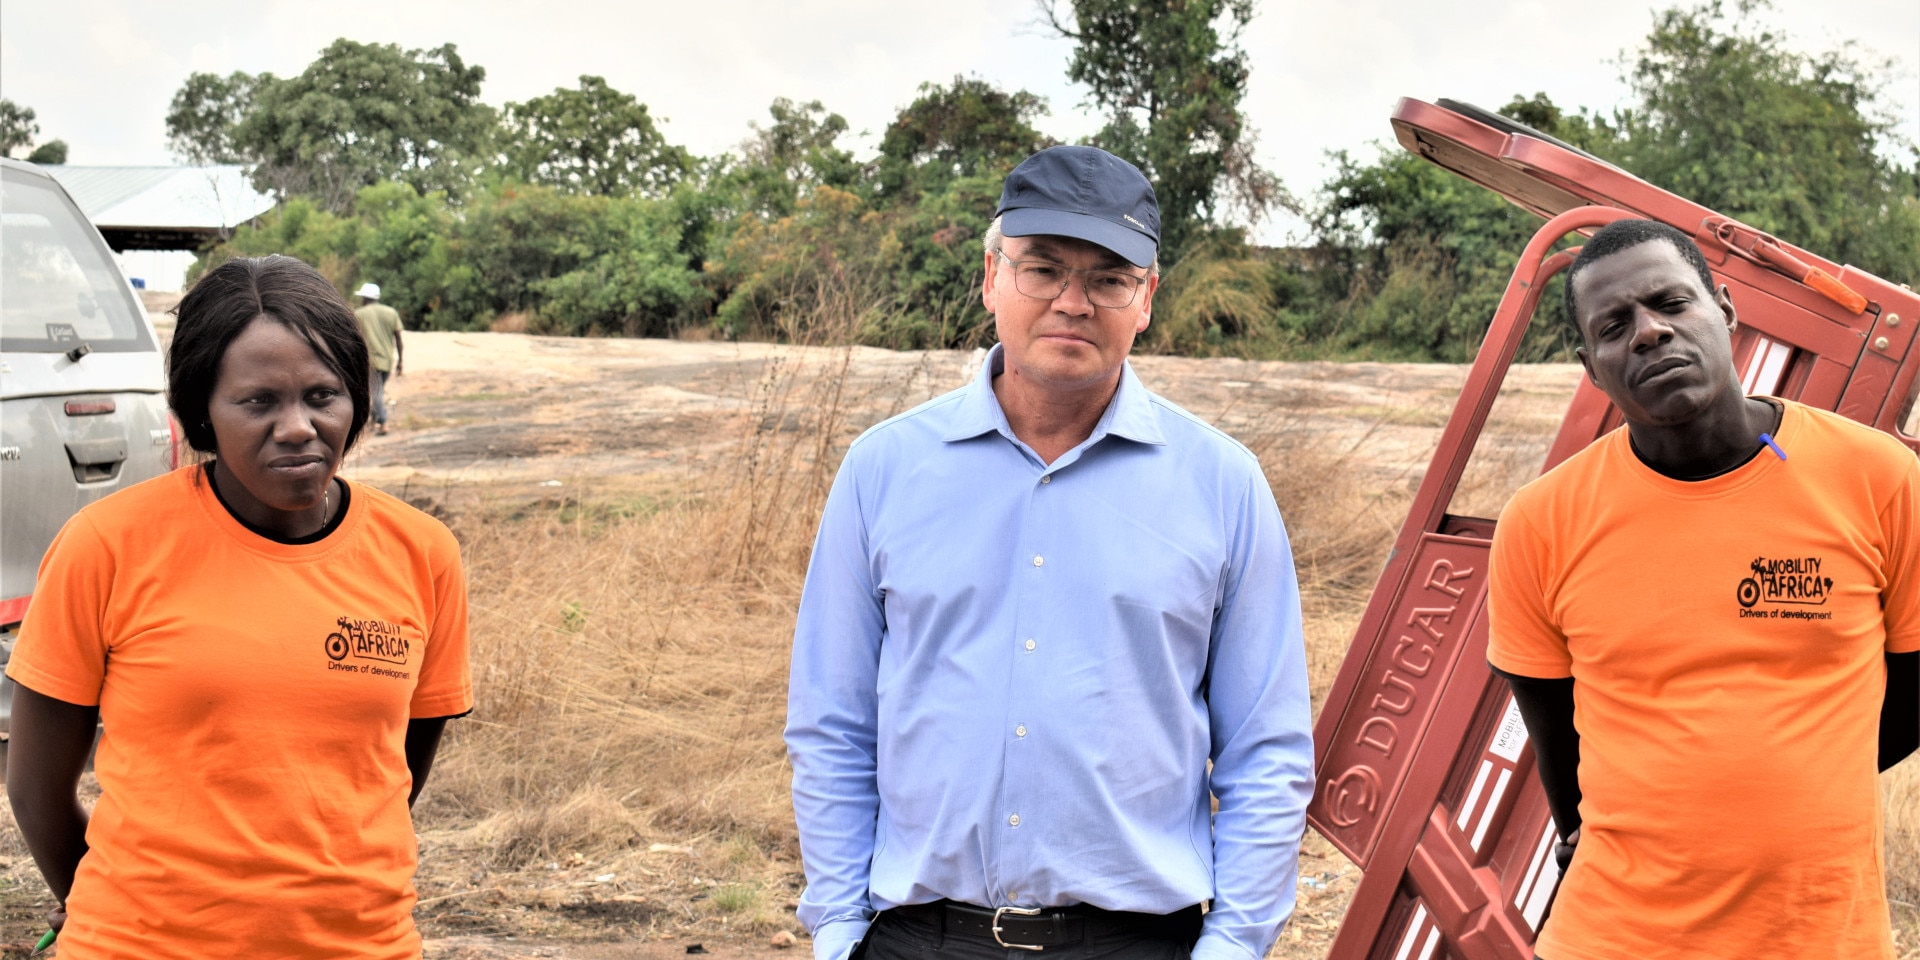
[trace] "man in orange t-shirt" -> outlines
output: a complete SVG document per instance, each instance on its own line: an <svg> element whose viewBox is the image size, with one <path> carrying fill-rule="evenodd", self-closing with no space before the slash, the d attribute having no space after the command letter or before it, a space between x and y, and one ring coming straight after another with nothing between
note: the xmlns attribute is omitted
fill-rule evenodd
<svg viewBox="0 0 1920 960"><path fill-rule="evenodd" d="M1893 958L1879 815L1876 754L1889 668L1910 669L1920 648L1920 459L1894 439L1826 411L1742 393L1730 356L1736 310L1689 237L1663 224L1623 220L1595 234L1569 272L1568 313L1583 334L1579 356L1590 378L1624 414L1628 429L1611 433L1522 490L1504 512L1493 544L1490 662L1512 682L1557 823L1578 845L1536 949L1542 960Z"/></svg>

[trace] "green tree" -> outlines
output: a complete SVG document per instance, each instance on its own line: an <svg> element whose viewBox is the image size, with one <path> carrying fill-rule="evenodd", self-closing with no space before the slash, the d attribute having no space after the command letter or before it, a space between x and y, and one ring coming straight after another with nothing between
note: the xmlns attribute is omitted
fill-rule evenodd
<svg viewBox="0 0 1920 960"><path fill-rule="evenodd" d="M173 97L165 120L169 150L188 163L198 165L245 163L255 159L242 152L235 142L236 130L252 110L257 92L276 81L270 72L257 75L236 71L224 77L213 73L197 72L190 75Z"/></svg>
<svg viewBox="0 0 1920 960"><path fill-rule="evenodd" d="M752 125L753 134L741 145L741 161L723 168L717 178L720 188L738 192L744 210L777 217L793 214L800 200L821 185L848 190L859 183L862 167L854 161L851 152L836 145L849 128L843 116L828 111L819 100L799 104L785 97L775 99L768 109L773 122L769 126Z"/></svg>
<svg viewBox="0 0 1920 960"><path fill-rule="evenodd" d="M732 335L770 336L793 342L873 341L884 338L899 305L888 277L899 247L885 217L854 192L822 185L796 201L794 213L779 218L746 218L732 234L723 255L708 265L710 274L727 286L727 295L716 311L715 323Z"/></svg>
<svg viewBox="0 0 1920 960"><path fill-rule="evenodd" d="M16 149L32 146L33 140L40 133L34 109L20 106L9 100L0 99L0 156L11 157ZM25 160L30 163L46 165L59 165L67 162L68 146L64 140L56 139L44 142L31 150Z"/></svg>
<svg viewBox="0 0 1920 960"><path fill-rule="evenodd" d="M1797 53L1757 23L1758 3L1740 3L1731 11L1713 2L1657 13L1648 40L1625 68L1636 102L1610 114L1561 109L1543 92L1513 98L1500 113L1594 154L1673 192L1819 253L1905 282L1920 271L1920 188L1915 169L1892 159L1906 148L1881 106L1888 68L1858 59L1850 46L1820 56ZM1385 359L1462 360L1474 355L1519 253L1540 222L1490 192L1391 145L1371 164L1342 155L1316 216L1311 282L1320 306L1283 317L1300 340L1334 353ZM1520 359L1566 358L1578 339L1563 317L1560 296L1549 291L1522 347Z"/></svg>
<svg viewBox="0 0 1920 960"><path fill-rule="evenodd" d="M956 76L949 87L922 83L918 97L898 114L883 133L875 173L877 195L896 203L911 203L928 194L943 192L957 179L982 176L1002 177L1023 159L1051 143L1032 123L1047 112L1046 100L1024 90L1008 93L983 80Z"/></svg>
<svg viewBox="0 0 1920 960"><path fill-rule="evenodd" d="M490 149L495 119L493 110L477 100L485 68L464 63L452 43L429 50L403 50L395 44L363 44L343 38L336 40L298 76L256 84L246 117L234 128L233 147L257 162L253 175L257 185L282 196L305 195L336 213L349 209L359 188L385 180L401 180L423 194L442 190L454 197L468 184Z"/></svg>
<svg viewBox="0 0 1920 960"><path fill-rule="evenodd" d="M1813 56L1788 49L1785 37L1759 23L1764 0L1714 1L1663 11L1627 74L1638 103L1616 114L1609 125L1613 143L1600 145L1601 154L1655 184L1828 257L1904 281L1920 273L1920 170L1913 165L1912 144L1903 141L1883 96L1890 80L1890 64L1866 60L1851 44Z"/></svg>
<svg viewBox="0 0 1920 960"><path fill-rule="evenodd" d="M612 199L593 221L595 231L589 242L597 252L575 269L533 285L532 292L544 299L537 309L535 332L583 334L604 333L632 336L666 336L690 320L694 311L706 303L709 295L683 250L677 209L670 202L631 196Z"/></svg>
<svg viewBox="0 0 1920 960"><path fill-rule="evenodd" d="M355 206L361 225L356 237L356 282L373 281L381 286L382 301L392 306L414 326L430 325L430 316L441 309L452 265L449 238L453 228L453 217L443 193L421 194L405 183L389 182L367 186L358 193Z"/></svg>
<svg viewBox="0 0 1920 960"><path fill-rule="evenodd" d="M504 152L508 169L526 182L549 185L564 190L612 196L634 191L659 196L692 170L693 160L685 149L668 143L656 126L647 106L628 94L610 87L602 77L582 75L578 90L561 89L523 103L511 103L506 107Z"/></svg>
<svg viewBox="0 0 1920 960"><path fill-rule="evenodd" d="M68 146L64 140L56 139L39 144L26 158L29 163L47 165L59 165L67 163L68 151Z"/></svg>
<svg viewBox="0 0 1920 960"><path fill-rule="evenodd" d="M899 308L890 318L891 331L884 339L870 334L867 341L897 346L959 347L975 345L986 338L990 321L978 299L982 256L979 242L995 210L1005 176L1019 161L1054 142L1036 129L1033 122L1046 112L1045 100L1026 91L1005 92L978 78L955 77L950 85L922 84L918 95L885 129L872 176L873 201L883 212L890 255L883 274Z"/></svg>
<svg viewBox="0 0 1920 960"><path fill-rule="evenodd" d="M1249 75L1247 56L1238 46L1239 35L1253 15L1254 0L1070 0L1071 12L1061 10L1061 0L1036 0L1049 28L1076 43L1068 76L1090 88L1092 103L1108 112L1109 122L1096 139L1099 145L1138 164L1154 184L1161 211L1163 253L1173 257L1204 232L1209 221L1235 207L1255 220L1286 199L1277 179L1252 162L1251 139L1239 107Z"/></svg>
<svg viewBox="0 0 1920 960"><path fill-rule="evenodd" d="M12 156L15 150L30 146L39 132L35 111L29 107L23 107L7 99L0 99L0 156Z"/></svg>
<svg viewBox="0 0 1920 960"><path fill-rule="evenodd" d="M283 254L296 257L313 266L344 294L358 274L358 252L364 226L358 218L339 215L318 206L308 197L292 197L264 216L257 223L240 226L231 239L210 250L190 271L189 279L232 258Z"/></svg>
<svg viewBox="0 0 1920 960"><path fill-rule="evenodd" d="M1335 154L1336 172L1312 224L1320 242L1316 251L1322 310L1287 315L1293 337L1341 353L1385 360L1465 362L1475 355L1518 256L1542 221L1492 192L1395 146L1383 148L1376 162L1362 164L1343 152ZM1565 346L1557 298L1546 298L1521 358L1535 361L1557 356Z"/></svg>
<svg viewBox="0 0 1920 960"><path fill-rule="evenodd" d="M451 230L449 245L450 266L440 309L428 317L428 324L438 329L485 329L499 314L537 311L543 300L538 288L539 283L572 272L597 256L598 219L605 215L607 198L564 193L550 187L509 183L475 193L463 204Z"/></svg>

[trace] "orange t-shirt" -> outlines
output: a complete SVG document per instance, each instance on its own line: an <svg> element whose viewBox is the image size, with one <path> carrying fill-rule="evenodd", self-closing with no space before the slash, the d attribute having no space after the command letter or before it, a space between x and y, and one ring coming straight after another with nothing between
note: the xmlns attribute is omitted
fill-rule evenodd
<svg viewBox="0 0 1920 960"><path fill-rule="evenodd" d="M1892 958L1876 775L1877 725L1885 688L1884 652L1920 651L1920 531L1920 459L1894 439L1834 414L1787 402L1776 440L1789 459L1764 451L1731 473L1697 483L1671 480L1645 467L1631 450L1626 429L1613 432L1518 493L1501 518L1493 544L1490 661L1505 672L1539 678L1574 678L1583 836L1536 948L1544 960Z"/></svg>
<svg viewBox="0 0 1920 960"><path fill-rule="evenodd" d="M199 468L185 468L101 500L69 520L45 557L8 673L18 683L57 700L100 707L104 732L95 758L102 795L94 809L59 945L65 959L226 957L417 958L422 948L411 917L416 848L407 800L411 782L402 747L409 719L453 716L471 710L466 595L457 542L442 524L376 489L352 483L346 517L318 543L279 544L246 530L218 501Z"/></svg>

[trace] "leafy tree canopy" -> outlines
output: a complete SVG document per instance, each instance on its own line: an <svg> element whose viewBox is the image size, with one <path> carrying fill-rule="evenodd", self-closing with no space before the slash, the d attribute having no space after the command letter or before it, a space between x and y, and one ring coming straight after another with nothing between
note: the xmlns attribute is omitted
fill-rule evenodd
<svg viewBox="0 0 1920 960"><path fill-rule="evenodd" d="M668 143L657 128L647 106L631 95L610 87L602 77L582 75L578 89L557 89L551 94L520 103L509 103L506 109L504 154L507 169L524 181L589 194L615 196L636 192L659 196L693 169L693 159L685 149Z"/></svg>
<svg viewBox="0 0 1920 960"><path fill-rule="evenodd" d="M276 81L270 72L257 75L236 71L224 77L211 73L197 72L190 75L171 101L166 118L169 150L186 162L197 165L246 163L253 160L234 143L236 130L251 111L258 90Z"/></svg>
<svg viewBox="0 0 1920 960"><path fill-rule="evenodd" d="M68 151L68 146L64 140L56 139L39 144L26 158L29 163L47 165L61 165L67 163Z"/></svg>
<svg viewBox="0 0 1920 960"><path fill-rule="evenodd" d="M1912 144L1902 142L1884 98L1892 64L1868 60L1851 44L1813 56L1787 49L1783 36L1764 27L1758 15L1767 6L1764 0L1737 0L1730 9L1719 0L1700 5L1661 12L1627 75L1639 102L1597 126L1596 151L1655 184L1838 260L1906 280L1920 264L1920 213L1913 206L1920 171L1893 159L1902 154L1912 163Z"/></svg>
<svg viewBox="0 0 1920 960"><path fill-rule="evenodd" d="M1246 54L1237 46L1239 35L1254 14L1254 0L1070 0L1070 10L1063 10L1061 0L1036 0L1050 29L1077 43L1067 72L1070 78L1091 88L1090 102L1108 111L1109 123L1096 138L1097 144L1140 165L1154 184L1161 211L1163 255L1177 256L1229 204L1256 219L1285 199L1278 180L1252 161L1251 140L1239 107L1250 74Z"/></svg>
<svg viewBox="0 0 1920 960"><path fill-rule="evenodd" d="M329 210L347 210L359 188L385 180L401 180L425 193L439 190L456 196L470 181L489 150L495 123L494 110L477 100L485 68L465 64L452 43L429 50L403 50L395 44L365 44L339 38L298 76L256 84L251 107L234 131L234 147L258 163L253 175L260 187L283 195L300 194L314 198Z"/></svg>
<svg viewBox="0 0 1920 960"><path fill-rule="evenodd" d="M842 144L849 125L821 103L777 99L737 152L696 160L666 142L643 103L593 77L494 115L475 100L481 73L444 48L417 52L339 41L299 78L196 75L176 99L168 128L183 156L246 157L297 195L257 227L242 228L223 253L284 250L312 261L345 289L367 278L384 284L412 324L467 330L511 317L510 329L662 335L704 322L732 335L843 339L884 346L964 346L991 341L992 326L979 301L982 235L1010 166L1051 141L1037 128L1045 103L967 76L923 85L883 132L878 157L862 164ZM1077 41L1071 69L1107 116L1098 142L1143 166L1161 198L1168 268L1144 349L1273 357L1463 361L1473 356L1536 217L1392 144L1367 157L1337 154L1335 171L1305 215L1312 239L1301 248L1260 248L1225 222L1246 222L1288 197L1254 162L1239 104L1250 65L1236 42L1257 0L1040 0L1048 23ZM1655 14L1645 45L1622 59L1633 102L1609 113L1564 109L1543 92L1514 98L1499 111L1670 189L1832 257L1908 282L1920 268L1920 170L1886 110L1887 67L1849 48L1801 55L1762 25L1752 0L1685 0L1696 5ZM1565 359L1574 338L1549 291L1519 358ZM0 131L31 126L32 114L0 102Z"/></svg>
<svg viewBox="0 0 1920 960"><path fill-rule="evenodd" d="M12 156L15 150L31 146L40 132L35 111L5 99L0 99L0 156ZM56 139L44 142L32 149L26 157L27 162L46 165L59 165L67 162L68 147L64 140Z"/></svg>
<svg viewBox="0 0 1920 960"><path fill-rule="evenodd" d="M863 171L850 152L836 145L849 128L843 116L828 111L820 101L799 103L783 97L775 99L768 109L773 122L766 126L752 124L753 133L740 147L741 157L737 163L721 162L723 188L739 191L744 209L775 216L793 214L799 200L821 185L849 190L860 182Z"/></svg>
<svg viewBox="0 0 1920 960"><path fill-rule="evenodd" d="M30 146L39 132L35 111L29 107L22 107L7 99L0 99L0 155L11 157L16 149Z"/></svg>
<svg viewBox="0 0 1920 960"><path fill-rule="evenodd" d="M955 179L988 174L1002 176L1027 156L1053 143L1032 125L1047 109L1045 99L1024 90L1008 93L983 80L956 76L950 85L922 84L918 97L898 114L882 136L875 174L878 195L907 203L924 194L941 192Z"/></svg>

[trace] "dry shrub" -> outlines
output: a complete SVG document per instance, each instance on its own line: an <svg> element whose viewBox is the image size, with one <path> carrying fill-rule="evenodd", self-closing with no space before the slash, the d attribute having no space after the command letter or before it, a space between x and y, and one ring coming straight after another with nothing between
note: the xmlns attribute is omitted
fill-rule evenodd
<svg viewBox="0 0 1920 960"><path fill-rule="evenodd" d="M1165 276L1154 316L1143 345L1157 352L1200 356L1221 350L1231 340L1266 340L1277 333L1273 265L1249 255L1246 248L1212 243L1183 257Z"/></svg>
<svg viewBox="0 0 1920 960"><path fill-rule="evenodd" d="M588 784L558 803L529 807L517 807L488 817L474 829L489 852L492 864L513 867L563 858L580 851L603 851L636 846L646 833L644 822L601 784Z"/></svg>
<svg viewBox="0 0 1920 960"><path fill-rule="evenodd" d="M524 333L528 332L529 314L524 311L514 311L501 314L494 319L489 326L489 331L495 333Z"/></svg>

